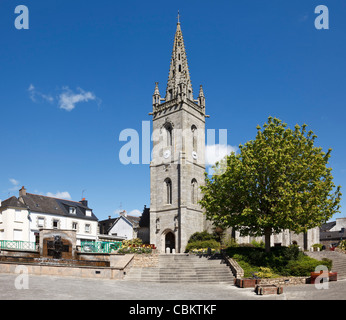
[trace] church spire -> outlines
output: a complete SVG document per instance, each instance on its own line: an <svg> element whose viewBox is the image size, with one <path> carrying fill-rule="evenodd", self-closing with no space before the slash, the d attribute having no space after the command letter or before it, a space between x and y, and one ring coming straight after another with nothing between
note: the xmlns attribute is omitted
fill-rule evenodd
<svg viewBox="0 0 346 320"><path fill-rule="evenodd" d="M178 18L177 27L175 35L170 66L168 81L167 85L166 94L165 100L167 101L175 98L179 96L190 98L188 99L193 100L193 95L192 88L188 66L186 53L184 43L183 37L180 25L180 15L178 10Z"/></svg>

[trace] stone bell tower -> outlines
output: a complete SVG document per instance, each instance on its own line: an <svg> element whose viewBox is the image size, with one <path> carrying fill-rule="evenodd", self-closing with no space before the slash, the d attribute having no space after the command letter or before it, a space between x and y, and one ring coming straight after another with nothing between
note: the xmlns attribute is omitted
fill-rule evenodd
<svg viewBox="0 0 346 320"><path fill-rule="evenodd" d="M155 244L160 252L165 252L166 248L175 249L175 252L184 252L189 237L194 233L203 231L205 227L205 219L203 211L198 202L201 198L200 186L204 184L205 160L205 99L202 86L200 88L198 98L194 99L184 42L179 19L179 16L175 36L165 97L161 98L158 83L156 83L153 98L153 110L150 114L153 118L153 145L152 160L150 166L150 193L151 197L150 210L150 243Z"/></svg>

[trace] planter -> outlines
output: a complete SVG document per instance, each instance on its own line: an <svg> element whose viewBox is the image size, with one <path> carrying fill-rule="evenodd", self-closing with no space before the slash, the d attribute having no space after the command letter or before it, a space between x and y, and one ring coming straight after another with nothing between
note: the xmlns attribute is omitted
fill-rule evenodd
<svg viewBox="0 0 346 320"><path fill-rule="evenodd" d="M235 278L235 285L241 288L248 288L253 287L253 288L258 284L260 283L260 279L247 278L241 279L237 278L236 280Z"/></svg>
<svg viewBox="0 0 346 320"><path fill-rule="evenodd" d="M282 294L283 292L283 287L278 286L274 285L257 285L255 289L255 291L257 294L258 295L278 294Z"/></svg>
<svg viewBox="0 0 346 320"><path fill-rule="evenodd" d="M310 282L311 284L315 284L317 277L321 276L322 275L322 271L318 273L316 272L311 272L310 278ZM337 272L328 272L328 277L324 277L322 278L327 278L328 281L337 281Z"/></svg>

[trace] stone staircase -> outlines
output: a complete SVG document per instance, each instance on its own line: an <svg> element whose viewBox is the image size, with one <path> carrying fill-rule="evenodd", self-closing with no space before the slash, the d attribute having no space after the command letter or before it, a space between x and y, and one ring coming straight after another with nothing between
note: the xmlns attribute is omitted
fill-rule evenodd
<svg viewBox="0 0 346 320"><path fill-rule="evenodd" d="M338 280L345 279L346 279L346 254L334 251L330 251L324 250L325 251L313 252L307 252L306 254L309 256L318 260L322 260L322 258L327 258L333 261L332 267L332 271L338 273Z"/></svg>
<svg viewBox="0 0 346 320"><path fill-rule="evenodd" d="M224 261L221 256L214 256L211 258L203 257L199 257L195 255L181 254L159 254L158 267L132 267L123 279L126 281L143 281L165 283L197 282L200 283L219 283L224 282L229 283L233 283L233 276L231 271Z"/></svg>

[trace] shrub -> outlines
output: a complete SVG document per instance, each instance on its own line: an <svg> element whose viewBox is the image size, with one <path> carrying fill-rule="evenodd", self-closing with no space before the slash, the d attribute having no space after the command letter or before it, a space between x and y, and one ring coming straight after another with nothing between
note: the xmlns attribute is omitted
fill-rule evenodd
<svg viewBox="0 0 346 320"><path fill-rule="evenodd" d="M123 240L122 243L124 247L131 246L141 246L142 244L142 240L138 238L133 238L135 239L127 240Z"/></svg>
<svg viewBox="0 0 346 320"><path fill-rule="evenodd" d="M269 253L266 253L264 249L252 247L230 247L226 249L227 254L238 262L243 269L246 277L251 277L253 273L260 272L260 267L270 268L273 277L275 274L285 276L309 276L311 271L312 273L318 265L326 265L330 271L331 269L332 260L324 259L320 261L309 257L300 252L297 246L294 245L289 247L273 247Z"/></svg>
<svg viewBox="0 0 346 320"><path fill-rule="evenodd" d="M339 248L343 250L346 250L346 240L343 240L339 243L338 248Z"/></svg>
<svg viewBox="0 0 346 320"><path fill-rule="evenodd" d="M202 231L204 232L196 232L190 236L188 243L192 243L197 241L201 241L214 240L216 241L217 237L215 234L211 234L206 231Z"/></svg>
<svg viewBox="0 0 346 320"><path fill-rule="evenodd" d="M263 241L257 242L256 240L252 240L251 243L254 247L259 248L265 248L265 243Z"/></svg>
<svg viewBox="0 0 346 320"><path fill-rule="evenodd" d="M270 278L274 275L273 274L270 268L266 267L261 267L258 269L260 269L258 273L257 271L257 276L260 278Z"/></svg>
<svg viewBox="0 0 346 320"><path fill-rule="evenodd" d="M233 238L229 236L225 237L224 237L221 242L222 245L227 248L228 247L235 247L239 246L236 240L236 239Z"/></svg>
<svg viewBox="0 0 346 320"><path fill-rule="evenodd" d="M196 241L188 243L185 250L187 252L194 249L204 249L208 248L215 249L220 249L220 243L219 243L215 240L206 240L204 241Z"/></svg>
<svg viewBox="0 0 346 320"><path fill-rule="evenodd" d="M291 245L288 247L284 247L285 249L283 251L283 255L286 260L297 260L299 255L299 249L298 245Z"/></svg>
<svg viewBox="0 0 346 320"><path fill-rule="evenodd" d="M302 256L299 260L293 261L289 261L285 269L284 269L287 273L288 275L295 276L309 276L311 272L314 272L317 266L322 265L323 265L327 266L328 270L330 270L332 265L332 261L328 259L322 259L322 261L317 260L311 258L307 256Z"/></svg>

